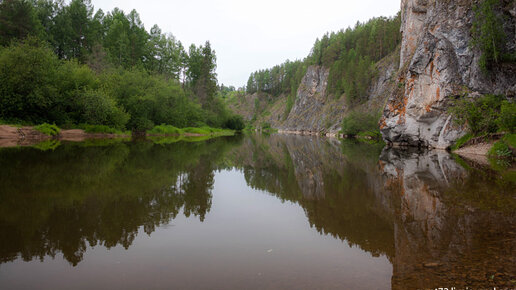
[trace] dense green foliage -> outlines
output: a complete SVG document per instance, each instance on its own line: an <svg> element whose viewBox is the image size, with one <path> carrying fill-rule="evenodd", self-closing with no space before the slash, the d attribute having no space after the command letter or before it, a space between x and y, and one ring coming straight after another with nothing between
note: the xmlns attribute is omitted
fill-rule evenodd
<svg viewBox="0 0 516 290"><path fill-rule="evenodd" d="M224 127L230 129L240 131L244 129L245 125L245 123L242 116L236 115L227 119L225 124Z"/></svg>
<svg viewBox="0 0 516 290"><path fill-rule="evenodd" d="M60 130L56 125L52 125L45 123L34 127L35 130L40 132L46 135L51 136L55 136L59 135L60 131Z"/></svg>
<svg viewBox="0 0 516 290"><path fill-rule="evenodd" d="M176 127L170 125L166 125L165 124L156 126L153 129L146 131L150 134L169 135L178 135L182 134L182 130Z"/></svg>
<svg viewBox="0 0 516 290"><path fill-rule="evenodd" d="M470 99L462 98L456 101L454 105L450 109L451 113L454 114L456 123L460 125L467 124L470 131L474 136L502 131L513 133L516 131L516 104L509 102L504 96L486 95L482 97L474 99Z"/></svg>
<svg viewBox="0 0 516 290"><path fill-rule="evenodd" d="M396 49L401 41L400 28L400 13L396 16L389 18L384 17L374 18L365 23L358 22L354 27L334 33L329 33L316 41L309 56L301 61L288 61L270 69L260 70L251 74L247 83L247 93L253 93L259 91L268 93L274 96L282 94L287 95L287 114L294 103L298 87L309 65L320 65L330 69L327 93L340 97L344 93L347 97L349 102L354 103L359 102L364 96L374 73L373 65Z"/></svg>
<svg viewBox="0 0 516 290"><path fill-rule="evenodd" d="M395 17L388 18L384 17L374 18L365 23L358 22L353 29L349 28L336 33L326 34L321 40L317 40L308 59L309 64L321 65L330 68L330 73L328 83L328 93L339 97L343 94L346 95L348 102L353 103L360 102L366 94L367 89L374 74L373 65L396 49L401 41L400 27L401 21L399 12Z"/></svg>
<svg viewBox="0 0 516 290"><path fill-rule="evenodd" d="M190 127L185 128L181 129L170 125L161 124L163 125L156 126L152 129L146 132L152 135L164 135L181 136L186 134L209 135L226 136L231 135L235 135L233 130L214 128L206 126L200 128Z"/></svg>
<svg viewBox="0 0 516 290"><path fill-rule="evenodd" d="M137 12L133 10L128 14L117 8L107 14L100 10L94 13L90 0L73 0L67 4L62 1L40 0L5 0L0 3L0 118L10 122L39 123L46 122L69 126L75 124L105 125L120 130L125 128L142 131L153 128L155 124L165 123L179 127L211 125L218 128L232 122L233 118L217 94L216 55L209 42L199 46L191 45L187 52L173 35L163 33L156 24L147 32Z"/></svg>
<svg viewBox="0 0 516 290"><path fill-rule="evenodd" d="M380 114L376 113L366 113L362 112L352 111L343 119L342 126L342 133L346 135L354 136L360 134L365 135L373 137L377 137L380 135L378 127L378 123L380 118Z"/></svg>
<svg viewBox="0 0 516 290"><path fill-rule="evenodd" d="M489 156L499 158L507 158L512 156L512 152L508 145L505 142L501 141L497 141L489 151L488 154Z"/></svg>
<svg viewBox="0 0 516 290"><path fill-rule="evenodd" d="M486 72L492 69L493 65L505 60L515 58L506 52L506 43L507 39L503 25L503 17L501 11L502 5L503 5L501 0L482 0L479 4L474 6L474 19L471 31L473 39L472 45L481 51L481 56L479 60L479 64L482 70Z"/></svg>

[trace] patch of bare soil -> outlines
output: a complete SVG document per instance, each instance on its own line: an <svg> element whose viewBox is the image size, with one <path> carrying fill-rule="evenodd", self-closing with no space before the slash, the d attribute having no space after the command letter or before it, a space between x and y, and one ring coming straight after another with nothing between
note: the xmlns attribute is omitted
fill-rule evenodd
<svg viewBox="0 0 516 290"><path fill-rule="evenodd" d="M477 143L472 145L468 145L459 149L454 151L453 153L457 154L462 157L474 161L483 165L488 165L489 163L487 156L489 151L492 147L495 141L488 141L490 142Z"/></svg>
<svg viewBox="0 0 516 290"><path fill-rule="evenodd" d="M19 135L18 128L6 125L0 125L0 139L19 139L20 133Z"/></svg>

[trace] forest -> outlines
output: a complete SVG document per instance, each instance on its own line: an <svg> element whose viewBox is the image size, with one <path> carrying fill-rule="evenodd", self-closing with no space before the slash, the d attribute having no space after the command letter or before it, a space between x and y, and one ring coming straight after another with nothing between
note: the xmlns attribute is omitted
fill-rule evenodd
<svg viewBox="0 0 516 290"><path fill-rule="evenodd" d="M359 22L352 28L343 29L339 31L325 34L321 39L317 39L309 55L303 60L287 61L270 69L259 70L251 74L247 83L247 93L251 94L260 91L276 96L283 94L288 95L290 107L295 98L297 89L302 78L305 74L307 67L311 65L319 65L330 69L327 93L339 98L344 94L351 105L361 102L364 98L374 72L373 68L374 64L389 54L396 50L401 41L400 26L400 13L393 17L380 17L374 18L364 23Z"/></svg>
<svg viewBox="0 0 516 290"><path fill-rule="evenodd" d="M163 32L156 24L148 32L136 11L125 12L117 8L109 12L95 10L90 0L72 0L68 4L61 0L2 0L0 4L0 121L4 123L19 123L28 124L51 123L70 128L80 124L103 125L118 129L129 129L135 131L144 131L161 124L183 127L193 126L197 127L206 126L230 128L242 126L240 117L232 115L221 100L216 72L216 55L208 40L202 45L192 45L186 49L172 34Z"/></svg>

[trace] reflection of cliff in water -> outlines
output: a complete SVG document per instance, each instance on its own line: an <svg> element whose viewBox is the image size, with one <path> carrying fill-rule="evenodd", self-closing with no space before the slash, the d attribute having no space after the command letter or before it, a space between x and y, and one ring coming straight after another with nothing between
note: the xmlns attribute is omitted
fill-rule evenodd
<svg viewBox="0 0 516 290"><path fill-rule="evenodd" d="M273 135L269 138L257 136L245 140L244 145L233 153L243 169L249 185L266 191L284 200L295 202L304 208L310 224L322 234L330 234L368 251L373 255L385 254L393 264L392 286L396 289L469 286L480 287L514 287L516 231L514 184L494 173L483 170L466 169L449 154L443 151L415 152L387 149L380 154L381 149L372 145L333 141L323 138Z"/></svg>
<svg viewBox="0 0 516 290"><path fill-rule="evenodd" d="M0 164L9 164L0 171L0 256L0 262L13 261L20 255L26 262L36 258L42 259L47 255L54 256L60 252L73 266L80 262L88 246L102 245L108 248L121 245L127 249L133 242L141 225L147 234L151 234L157 227L176 217L181 210L187 216L194 215L203 221L211 206L211 191L213 184L215 162L231 144L222 140L197 143L177 143L165 146L154 145L148 142L128 143L116 143L102 147L88 147L83 144L69 144L58 148L52 152L43 152L29 148L3 149L0 153Z"/></svg>
<svg viewBox="0 0 516 290"><path fill-rule="evenodd" d="M408 285L415 288L456 287L514 287L515 274L516 224L514 193L514 184L501 178L498 174L480 170L467 170L456 162L448 153L439 151L422 154L392 150L383 151L380 163L384 173L385 193L400 201L394 203L396 252L393 258L393 288L402 289Z"/></svg>

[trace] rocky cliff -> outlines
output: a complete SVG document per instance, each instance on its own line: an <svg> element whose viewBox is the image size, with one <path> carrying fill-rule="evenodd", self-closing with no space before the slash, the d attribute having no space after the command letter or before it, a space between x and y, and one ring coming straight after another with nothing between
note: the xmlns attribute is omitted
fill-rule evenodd
<svg viewBox="0 0 516 290"><path fill-rule="evenodd" d="M401 6L402 16L401 30L403 35L400 56L399 90L391 96L385 108L380 126L384 139L392 144L440 148L447 148L464 133L464 129L454 125L447 110L453 97L468 95L473 97L483 94L504 94L512 97L516 92L516 67L512 64L500 64L488 74L482 72L478 64L481 52L471 46L471 29L474 17L473 6L479 1L467 0L402 0ZM516 46L516 1L508 0L501 0L503 9L499 12L504 20L504 30L507 37L506 50L513 52Z"/></svg>
<svg viewBox="0 0 516 290"><path fill-rule="evenodd" d="M276 99L264 93L257 93L242 97L238 103L229 105L233 111L244 116L247 121L251 121L255 117L255 127L267 122L274 128L278 129L282 132L304 134L319 134L324 133L335 134L339 132L342 121L350 109L347 104L345 96L337 97L327 92L329 69L321 66L314 66L307 67L307 71L302 79L296 94L295 101L290 112L286 113L287 101L287 96L281 95ZM371 76L372 80L368 90L365 102L354 108L365 111L382 110L386 100L393 92L397 84L395 80L399 62L399 52L395 52L376 63L375 74Z"/></svg>

